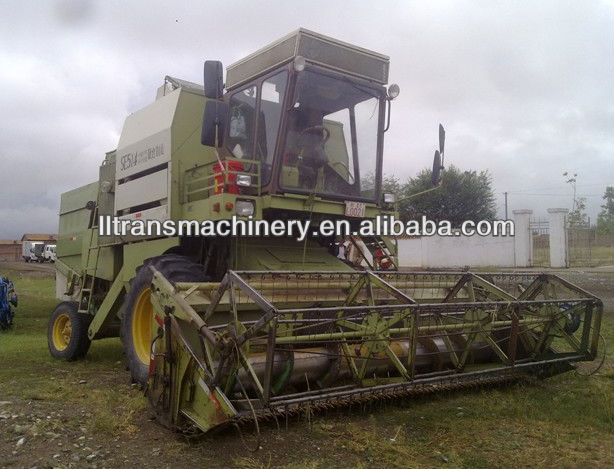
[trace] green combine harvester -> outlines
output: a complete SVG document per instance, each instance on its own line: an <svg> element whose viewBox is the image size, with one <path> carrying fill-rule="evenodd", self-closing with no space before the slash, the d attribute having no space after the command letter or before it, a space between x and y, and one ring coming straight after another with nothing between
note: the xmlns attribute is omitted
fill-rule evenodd
<svg viewBox="0 0 614 469"><path fill-rule="evenodd" d="M379 236L363 237L363 269L357 269L337 257L335 236L309 236L300 242L292 237L172 237L99 234L99 221L112 216L124 220L231 220L310 220L313 228L323 220L348 220L354 230L363 220L396 213L393 195L381 193L384 135L390 123L390 104L399 87L388 84L389 58L383 55L302 29L227 67L225 84L221 62L205 61L203 86L166 76L154 102L126 118L117 149L106 154L98 181L62 194L56 268L56 295L62 301L52 313L47 333L52 356L69 360L85 357L92 340L120 335L132 381L144 386L152 408L161 423L180 431L207 431L220 426L426 392L514 380L527 375L545 377L572 369L575 362L595 359L603 304L598 298L556 276L545 274L477 274L466 272L398 272L395 242ZM444 138L440 133L440 148L433 167L438 174Z"/></svg>

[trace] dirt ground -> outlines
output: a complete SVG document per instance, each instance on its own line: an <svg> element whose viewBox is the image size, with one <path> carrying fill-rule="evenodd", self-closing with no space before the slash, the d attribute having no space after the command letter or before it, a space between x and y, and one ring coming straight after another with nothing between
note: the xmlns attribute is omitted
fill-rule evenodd
<svg viewBox="0 0 614 469"><path fill-rule="evenodd" d="M569 373L543 381L425 396L402 402L380 404L319 414L309 419L303 416L283 422L263 424L258 439L252 427L245 427L241 436L234 428L192 439L170 432L151 420L142 391L129 384L129 377L123 366L121 345L118 339L106 339L94 342L86 360L70 363L51 360L46 347L46 320L56 301L54 297L53 266L44 264L0 263L0 275L8 274L15 282L20 298L13 331L0 334L0 467L114 468L119 467L237 467L241 468L296 467L526 467L614 467L614 409L612 405L613 362L611 354L597 377L583 378ZM562 276L603 298L608 312L614 311L614 272L572 270L563 272ZM606 323L609 332L614 322L610 313Z"/></svg>

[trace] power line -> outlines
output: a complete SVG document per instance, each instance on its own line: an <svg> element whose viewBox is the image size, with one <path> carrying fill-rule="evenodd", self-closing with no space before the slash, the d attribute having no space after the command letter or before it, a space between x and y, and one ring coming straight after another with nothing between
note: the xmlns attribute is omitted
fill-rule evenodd
<svg viewBox="0 0 614 469"><path fill-rule="evenodd" d="M570 195L566 193L565 194L561 193L532 193L513 191L509 191L508 194L513 194L527 196L550 196L563 197L567 197ZM604 195L602 194L576 194L580 197L601 197Z"/></svg>
<svg viewBox="0 0 614 469"><path fill-rule="evenodd" d="M606 187L611 185L613 184L603 183L592 183L588 184L577 184L577 187L590 187L601 186L605 188ZM555 186L540 186L540 189L544 190L559 189L563 187L563 183ZM520 191L515 191L518 192Z"/></svg>

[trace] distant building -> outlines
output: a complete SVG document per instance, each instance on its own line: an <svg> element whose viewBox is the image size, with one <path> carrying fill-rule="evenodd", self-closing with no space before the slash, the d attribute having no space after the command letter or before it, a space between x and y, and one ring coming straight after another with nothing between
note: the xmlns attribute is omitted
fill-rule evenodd
<svg viewBox="0 0 614 469"><path fill-rule="evenodd" d="M22 242L17 240L0 240L0 261L20 261L22 258Z"/></svg>
<svg viewBox="0 0 614 469"><path fill-rule="evenodd" d="M57 239L57 234L24 234L21 239L21 241L41 241L46 243L44 244L55 244Z"/></svg>

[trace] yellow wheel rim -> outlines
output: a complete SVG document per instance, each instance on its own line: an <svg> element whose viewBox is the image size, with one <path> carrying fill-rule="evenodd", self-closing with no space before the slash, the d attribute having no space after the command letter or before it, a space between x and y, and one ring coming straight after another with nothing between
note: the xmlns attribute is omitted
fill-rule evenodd
<svg viewBox="0 0 614 469"><path fill-rule="evenodd" d="M52 336L53 344L56 350L61 351L65 350L70 342L71 337L72 333L72 325L69 316L63 313L56 317L53 325Z"/></svg>
<svg viewBox="0 0 614 469"><path fill-rule="evenodd" d="M140 294L136 302L133 313L132 322L132 336L134 348L139 359L143 364L149 364L150 358L150 350L153 308L150 299L150 289L146 287Z"/></svg>

